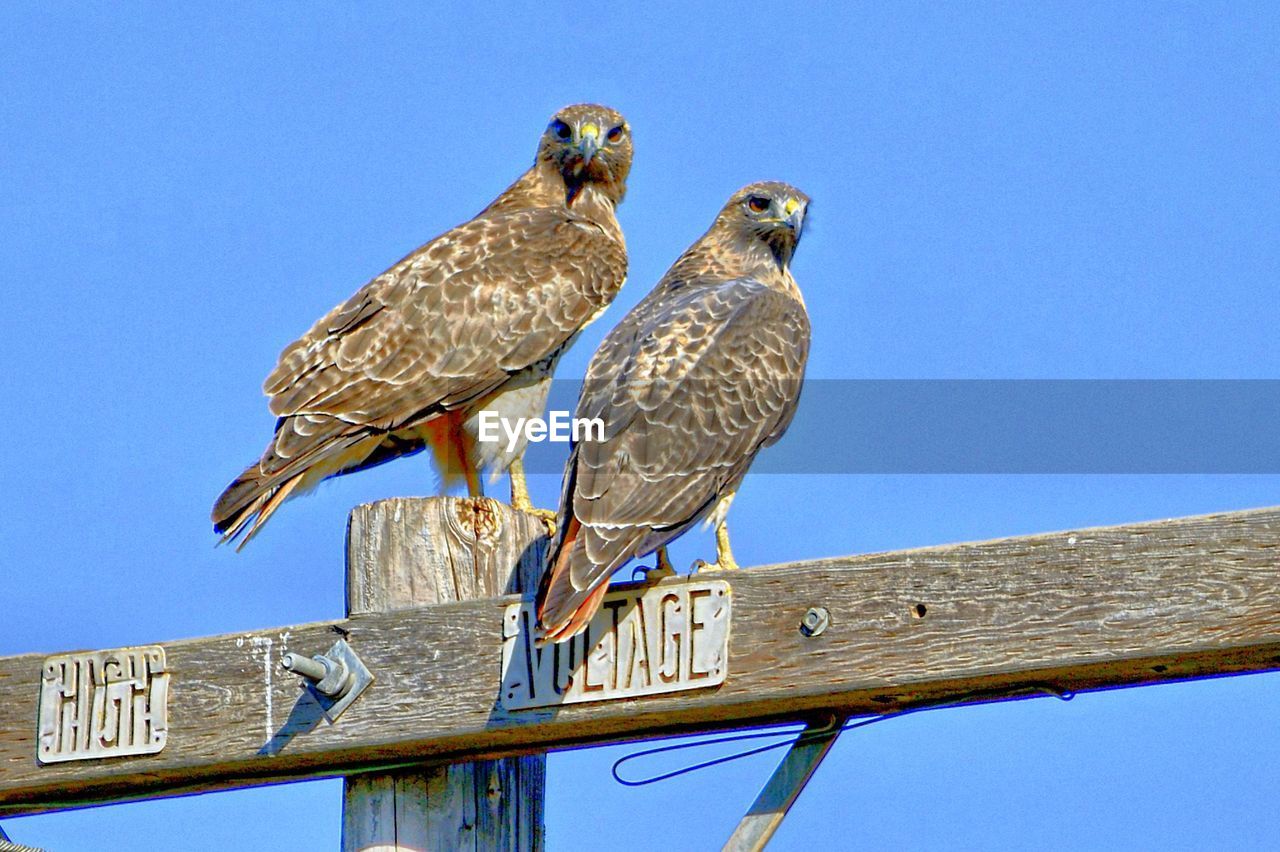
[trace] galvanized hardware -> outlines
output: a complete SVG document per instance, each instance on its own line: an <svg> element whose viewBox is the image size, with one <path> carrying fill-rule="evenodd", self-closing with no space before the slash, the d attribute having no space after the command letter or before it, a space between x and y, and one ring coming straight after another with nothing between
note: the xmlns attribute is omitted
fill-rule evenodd
<svg viewBox="0 0 1280 852"><path fill-rule="evenodd" d="M48 658L43 663L38 715L37 760L43 764L57 762L159 753L167 742L167 701L169 680L163 647L157 646L138 647L60 655Z"/></svg>
<svg viewBox="0 0 1280 852"><path fill-rule="evenodd" d="M800 625L800 632L807 637L816 637L826 630L830 623L830 615L826 607L816 606L809 609L803 618Z"/></svg>
<svg viewBox="0 0 1280 852"><path fill-rule="evenodd" d="M763 850L843 730L844 718L838 717L822 722L810 723L792 745L728 840L722 848L722 852L759 852Z"/></svg>
<svg viewBox="0 0 1280 852"><path fill-rule="evenodd" d="M282 667L304 678L322 708L327 719L332 723L352 704L374 679L371 673L344 639L339 639L325 654L308 658L294 653L285 653L281 660Z"/></svg>
<svg viewBox="0 0 1280 852"><path fill-rule="evenodd" d="M607 593L599 611L583 633L566 642L537 647L532 638L536 618L530 601L507 605L503 625L501 708L511 710L661 694L720 685L727 678L731 598L730 584L722 580L695 580L651 585L628 584Z"/></svg>

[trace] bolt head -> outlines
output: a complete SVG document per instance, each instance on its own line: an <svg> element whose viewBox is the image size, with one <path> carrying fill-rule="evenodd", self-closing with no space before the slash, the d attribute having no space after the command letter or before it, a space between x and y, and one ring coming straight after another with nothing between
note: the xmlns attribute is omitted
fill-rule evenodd
<svg viewBox="0 0 1280 852"><path fill-rule="evenodd" d="M830 625L830 615L826 607L816 606L810 608L805 614L800 625L800 632L807 637L813 637L821 634Z"/></svg>

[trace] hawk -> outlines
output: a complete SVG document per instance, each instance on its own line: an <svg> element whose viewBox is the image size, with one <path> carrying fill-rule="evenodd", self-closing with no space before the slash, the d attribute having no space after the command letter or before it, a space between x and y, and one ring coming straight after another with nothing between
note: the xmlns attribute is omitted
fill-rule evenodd
<svg viewBox="0 0 1280 852"><path fill-rule="evenodd" d="M378 276L316 323L302 338L285 348L264 384L271 412L278 417L273 438L260 459L246 468L219 497L211 513L215 532L246 544L287 498L303 493L328 477L356 472L430 447L446 486L461 476L473 496L481 494L480 471L510 469L513 506L532 510L519 459L525 445L477 441L479 412L488 409L508 417L541 415L556 362L585 326L605 309L622 286L627 268L625 241L614 211L624 196L633 151L630 127L618 111L584 103L558 111L541 136L533 166L477 216L430 241Z"/></svg>
<svg viewBox="0 0 1280 852"><path fill-rule="evenodd" d="M789 268L810 202L806 195L785 183L767 182L749 185L732 196L708 231L681 256L652 291L609 333L590 363L576 412L578 418L600 418L604 425L602 440L576 442L566 466L555 535L536 599L541 642L560 642L583 630L599 607L611 575L630 559L657 551L660 573L672 572L664 547L701 520L716 526L717 562L709 568L736 569L724 520L733 497L757 452L777 441L788 427L798 404L810 341L810 325L803 299Z"/></svg>

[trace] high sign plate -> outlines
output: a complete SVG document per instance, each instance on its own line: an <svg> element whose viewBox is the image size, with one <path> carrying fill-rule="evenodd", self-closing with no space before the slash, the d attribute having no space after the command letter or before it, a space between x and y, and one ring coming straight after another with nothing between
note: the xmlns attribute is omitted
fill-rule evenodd
<svg viewBox="0 0 1280 852"><path fill-rule="evenodd" d="M503 618L502 683L499 705L508 710L553 706L582 702L641 697L716 686L724 682L727 673L732 594L728 582L718 580L692 580L680 584L622 587L606 594L602 606L585 632L565 642L536 648L531 637L536 618L531 601L508 605Z"/></svg>
<svg viewBox="0 0 1280 852"><path fill-rule="evenodd" d="M167 700L169 680L163 647L147 646L102 651L67 654L47 658L43 664L38 716L37 759L44 764L56 762L158 753L167 740Z"/></svg>

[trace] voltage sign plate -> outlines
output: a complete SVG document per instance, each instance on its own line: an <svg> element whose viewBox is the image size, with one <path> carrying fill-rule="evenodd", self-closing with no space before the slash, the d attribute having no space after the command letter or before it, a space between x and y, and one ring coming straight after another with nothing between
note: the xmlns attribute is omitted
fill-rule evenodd
<svg viewBox="0 0 1280 852"><path fill-rule="evenodd" d="M503 624L501 707L511 710L593 701L633 698L717 686L727 678L732 594L727 581L694 579L677 584L625 586L609 592L587 630L567 641L538 648L533 641L534 612L530 600L506 606Z"/></svg>

